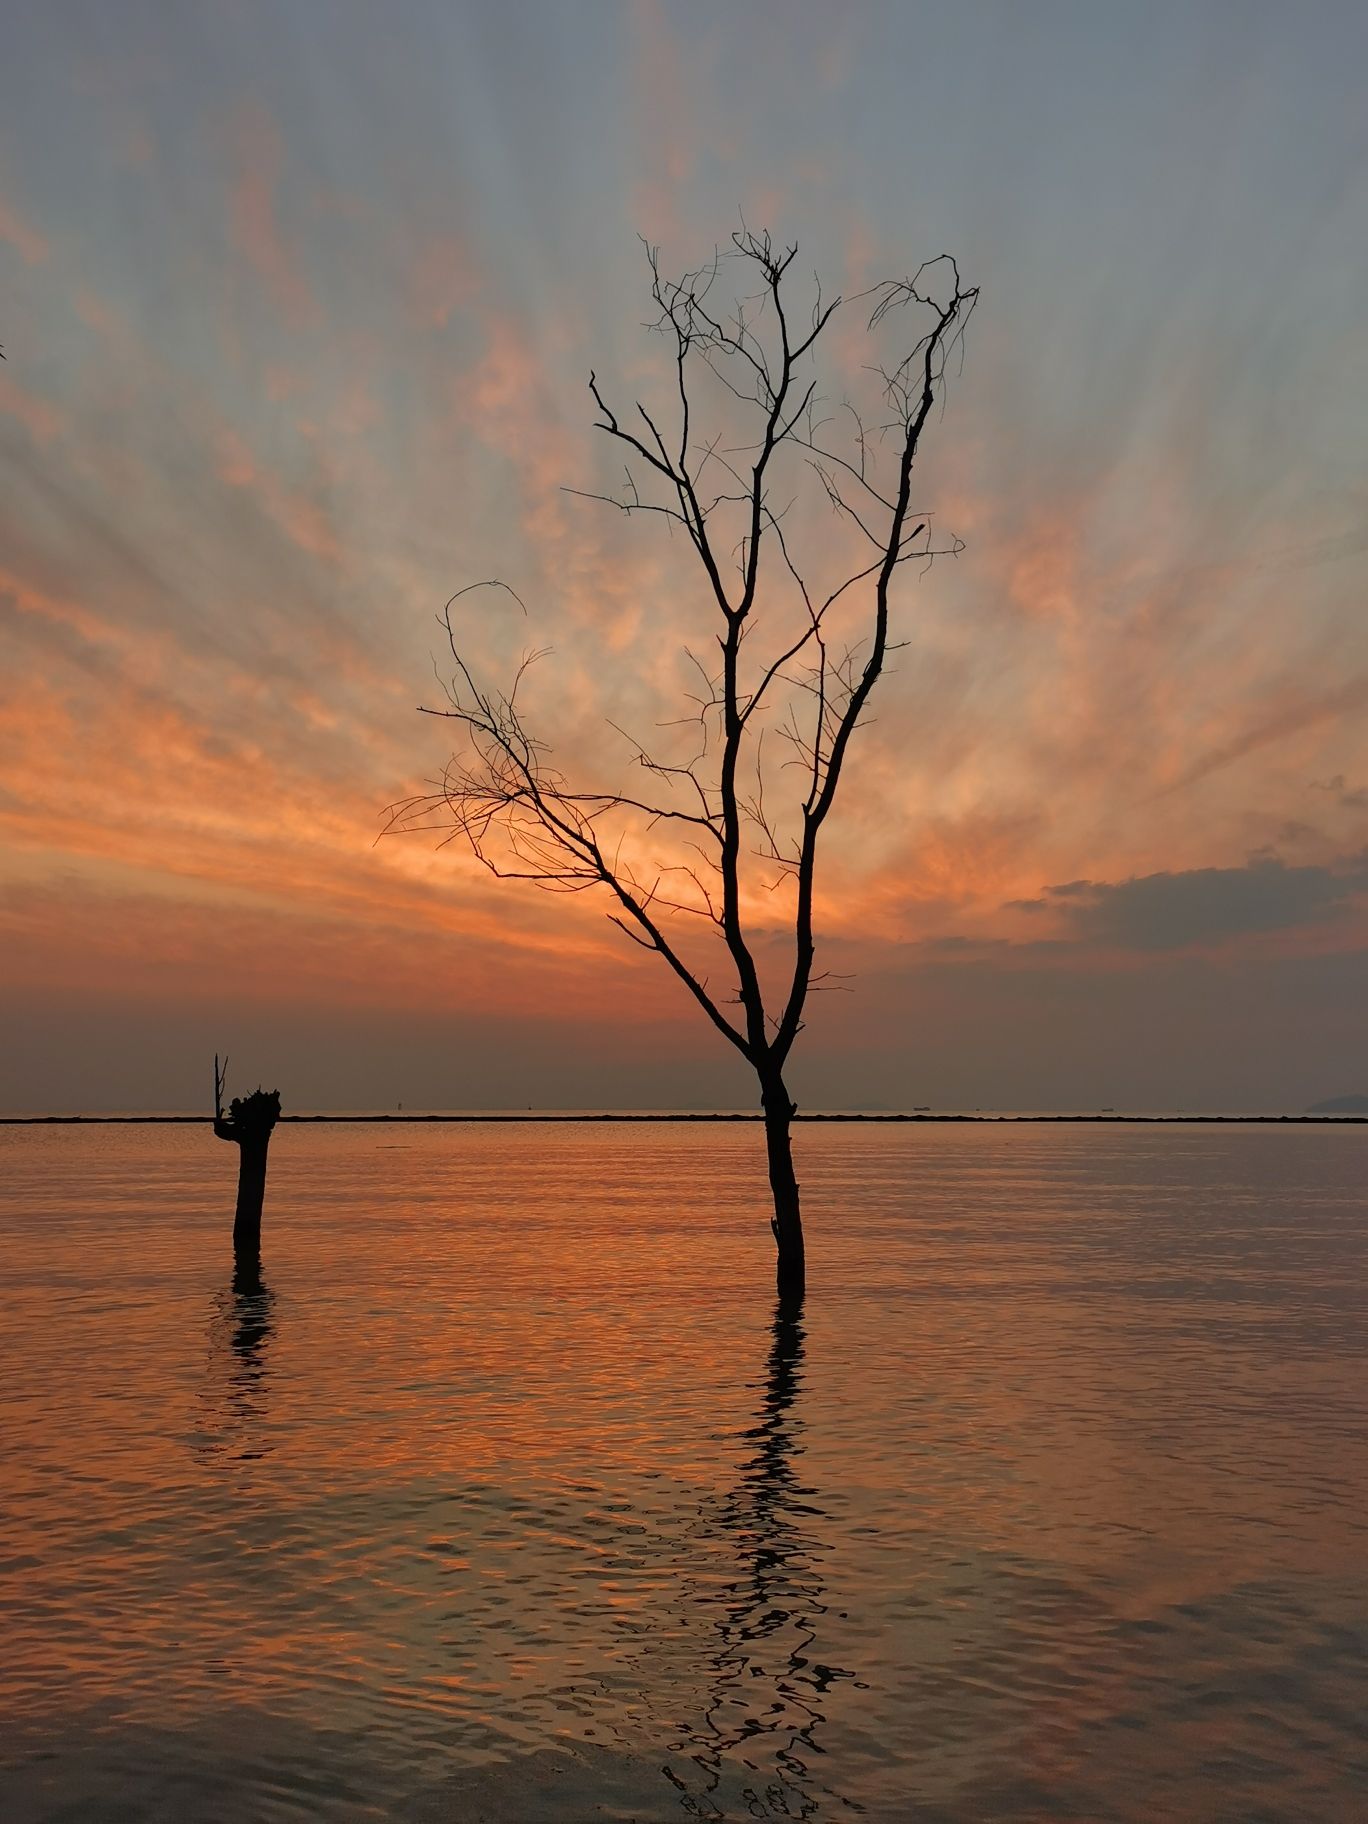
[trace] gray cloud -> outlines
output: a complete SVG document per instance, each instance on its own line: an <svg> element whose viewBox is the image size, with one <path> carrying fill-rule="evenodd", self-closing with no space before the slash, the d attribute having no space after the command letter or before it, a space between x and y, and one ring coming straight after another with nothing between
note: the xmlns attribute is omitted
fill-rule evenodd
<svg viewBox="0 0 1368 1824"><path fill-rule="evenodd" d="M1075 881L1049 888L1041 899L1011 902L1014 908L1034 912L1054 908L1064 911L1077 938L1144 951L1170 950L1245 934L1288 929L1319 923L1339 911L1356 893L1368 887L1368 853L1326 865L1290 866L1276 857L1258 856L1240 868L1210 868L1158 873L1114 883Z"/></svg>
<svg viewBox="0 0 1368 1824"><path fill-rule="evenodd" d="M1340 773L1325 781L1312 781L1313 787L1329 794L1340 807L1356 810L1368 808L1368 787L1354 787L1347 782L1344 774Z"/></svg>

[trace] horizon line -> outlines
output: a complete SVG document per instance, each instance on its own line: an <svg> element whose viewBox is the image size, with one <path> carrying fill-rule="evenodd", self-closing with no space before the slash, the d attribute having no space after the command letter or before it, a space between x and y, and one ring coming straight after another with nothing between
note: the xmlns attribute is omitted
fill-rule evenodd
<svg viewBox="0 0 1368 1824"><path fill-rule="evenodd" d="M1368 1114L1129 1112L939 1112L920 1110L908 1112L880 1111L798 1111L794 1123L943 1124L1040 1124L1053 1123L1142 1124L1345 1125L1368 1124ZM360 1112L281 1114L279 1124L490 1124L691 1123L764 1122L760 1111L537 1111L470 1112ZM0 1116L0 1125L96 1125L119 1124L213 1125L213 1114L161 1113L50 1114Z"/></svg>

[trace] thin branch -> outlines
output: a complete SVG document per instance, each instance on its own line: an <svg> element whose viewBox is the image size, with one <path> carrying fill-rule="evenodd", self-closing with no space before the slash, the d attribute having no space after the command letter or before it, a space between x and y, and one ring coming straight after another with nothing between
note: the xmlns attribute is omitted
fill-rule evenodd
<svg viewBox="0 0 1368 1824"><path fill-rule="evenodd" d="M617 495L569 487L565 492L684 530L706 581L717 648L708 665L686 647L697 682L683 693L684 713L657 724L681 745L655 752L612 722L654 784L637 790L583 790L558 771L548 745L524 724L519 692L544 651L525 651L505 691L484 685L452 618L457 604L476 589L510 590L496 579L457 591L441 614L452 666L440 703L423 712L450 722L464 744L430 788L389 806L385 829L439 829L499 879L530 880L551 892L607 892L609 920L638 946L658 953L719 1032L773 1085L801 1028L806 994L842 985L830 972L814 972L813 897L819 834L833 807L849 748L891 651L892 587L902 565L960 551L958 539L932 538L930 515L911 510L911 478L922 435L978 297L944 256L847 300L866 307L869 332L895 328L906 311L913 326L898 351L868 367L882 398L868 419L851 401L825 416L811 357L843 299L814 296L797 310L790 277L797 251L744 224L727 245L676 280L663 276L658 249L644 242L656 332L663 338L669 382L663 405L634 399L625 418L610 404L595 371L588 376L596 426L625 453L623 490ZM795 881L794 966L777 1009L765 1002L742 874L770 892ZM865 540L870 561L832 579L809 567L799 539L799 486ZM684 918L720 944L732 977L719 995L665 927ZM720 382L727 422L746 416L739 438L697 425L695 385L701 375ZM723 580L730 550L740 581ZM769 729L781 745L774 759L764 740Z"/></svg>

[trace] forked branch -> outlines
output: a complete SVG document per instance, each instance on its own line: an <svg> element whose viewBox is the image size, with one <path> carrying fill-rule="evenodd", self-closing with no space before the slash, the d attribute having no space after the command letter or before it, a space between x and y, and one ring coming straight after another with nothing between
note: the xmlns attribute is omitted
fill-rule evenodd
<svg viewBox="0 0 1368 1824"><path fill-rule="evenodd" d="M691 657L699 682L649 745L619 729L646 788L575 789L525 722L518 696L541 653L526 652L505 692L476 675L477 628L457 629L452 610L475 589L507 589L493 582L457 592L441 616L452 664L443 704L425 710L459 726L461 747L430 788L390 807L387 829L441 828L499 877L531 880L552 891L606 890L611 921L637 944L659 953L712 1023L767 1081L780 1081L811 990L836 983L814 973L814 890L820 834L834 806L851 742L890 653L896 581L905 564L958 553L959 540L933 540L930 515L912 508L912 481L921 438L978 297L947 256L859 295L871 338L909 326L894 354L866 366L878 399L869 413L846 399L825 403L813 356L843 300L816 295L801 312L791 296L796 248L743 228L702 267L668 280L653 246L646 249L655 329L666 345L666 403L616 408L595 372L588 378L597 428L618 447L626 467L622 494L587 493L631 518L651 514L686 534L702 574L715 643L715 666ZM768 992L762 984L756 939L773 936L775 887L793 882L792 964ZM725 1012L683 931L693 928L721 943L730 980ZM811 546L821 562L852 545L855 561L815 582ZM698 434L703 390L718 399L717 421ZM767 727L781 742L777 778L763 742ZM669 747L689 727L696 731L685 752ZM777 791L798 767L798 791ZM819 520L836 532L813 538Z"/></svg>

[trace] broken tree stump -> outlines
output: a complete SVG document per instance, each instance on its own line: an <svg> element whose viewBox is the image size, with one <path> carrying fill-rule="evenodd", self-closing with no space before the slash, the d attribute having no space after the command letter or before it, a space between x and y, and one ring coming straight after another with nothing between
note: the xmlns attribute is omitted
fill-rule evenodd
<svg viewBox="0 0 1368 1824"><path fill-rule="evenodd" d="M233 1235L234 1253L241 1260L258 1258L260 1250L260 1229L265 1187L269 1140L282 1111L279 1090L267 1092L259 1088L247 1097L234 1098L225 1117L221 1104L222 1082L216 1061L216 1106L213 1132L221 1139L235 1143L239 1149L239 1173Z"/></svg>

